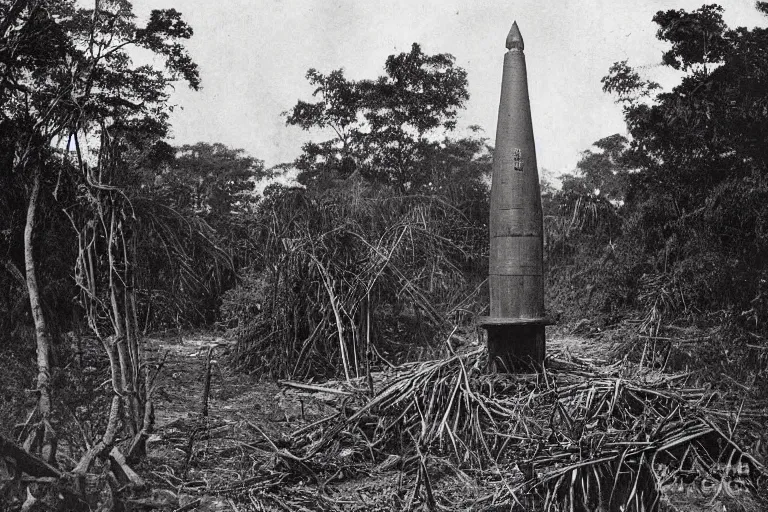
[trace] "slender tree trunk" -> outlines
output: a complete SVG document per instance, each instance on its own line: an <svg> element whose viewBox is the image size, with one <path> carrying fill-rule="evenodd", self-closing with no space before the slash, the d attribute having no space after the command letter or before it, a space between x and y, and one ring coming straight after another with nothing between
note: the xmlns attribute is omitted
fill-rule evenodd
<svg viewBox="0 0 768 512"><path fill-rule="evenodd" d="M131 379L132 372L128 350L128 341L126 331L126 320L124 316L125 310L120 307L119 298L122 294L118 287L122 286L113 250L113 246L118 244L117 232L119 228L117 222L117 214L113 204L110 210L111 217L107 248L109 267L109 277L110 299L112 307L113 322L115 331L115 344L117 349L120 372L120 392L123 396L127 414L129 419L127 426L131 435L135 435L137 431L137 426L135 422L136 414L134 407L133 383Z"/></svg>
<svg viewBox="0 0 768 512"><path fill-rule="evenodd" d="M132 403L133 419L136 432L140 432L142 428L143 410L143 402L141 395L141 383L139 377L141 370L141 361L139 357L139 337L137 319L134 308L135 300L135 292L133 270L134 251L129 249L128 241L125 236L124 227L120 232L120 237L122 248L124 270L123 279L123 304L125 311L125 321L127 345L129 356L131 373L129 377L132 393L130 399ZM130 249L136 247L132 244Z"/></svg>
<svg viewBox="0 0 768 512"><path fill-rule="evenodd" d="M36 441L25 443L29 448L42 441L41 452L43 459L50 463L55 463L55 434L50 423L51 411L51 391L50 387L51 375L50 363L51 339L41 304L36 272L36 266L33 248L33 238L35 219L39 201L41 182L41 172L39 168L34 171L33 184L29 199L24 237L26 280L32 315L35 326L38 374L37 378L38 408L41 419L39 427L34 434Z"/></svg>

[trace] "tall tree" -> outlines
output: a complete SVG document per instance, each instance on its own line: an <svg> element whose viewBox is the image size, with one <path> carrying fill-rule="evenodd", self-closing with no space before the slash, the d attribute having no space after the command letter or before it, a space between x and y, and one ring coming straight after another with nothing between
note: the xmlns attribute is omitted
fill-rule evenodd
<svg viewBox="0 0 768 512"><path fill-rule="evenodd" d="M247 211L249 205L255 199L252 194L256 180L267 177L268 173L264 168L263 162L245 154L245 150L232 148L220 143L209 144L201 142L193 145L186 145L176 148L174 157L157 178L157 191L167 196L168 203L174 205L180 210L186 210L212 220L222 220L238 212Z"/></svg>
<svg viewBox="0 0 768 512"><path fill-rule="evenodd" d="M55 456L55 433L50 422L51 410L50 332L41 303L34 249L34 228L40 201L45 167L52 155L51 142L67 128L68 116L62 106L72 98L72 86L63 79L66 60L74 44L55 18L73 14L73 5L69 2L30 1L3 2L4 17L0 43L0 58L3 62L0 95L3 132L12 134L13 142L4 148L12 153L10 174L27 184L27 210L23 241L27 292L35 327L38 372L37 381L39 426L24 444L28 449L41 448L43 456L52 463Z"/></svg>
<svg viewBox="0 0 768 512"><path fill-rule="evenodd" d="M442 136L454 128L458 112L468 99L466 71L454 65L455 58L448 54L426 55L415 42L410 51L387 57L384 75L374 80L347 80L340 69L325 75L311 68L306 78L316 88L313 95L319 99L314 103L299 101L286 115L287 124L301 127L306 130L314 128L331 128L336 136L322 143L308 143L297 163L303 174L301 180L308 182L329 174L344 177L356 171L373 181L390 185L402 192L419 190L429 183L429 165L425 161Z"/></svg>

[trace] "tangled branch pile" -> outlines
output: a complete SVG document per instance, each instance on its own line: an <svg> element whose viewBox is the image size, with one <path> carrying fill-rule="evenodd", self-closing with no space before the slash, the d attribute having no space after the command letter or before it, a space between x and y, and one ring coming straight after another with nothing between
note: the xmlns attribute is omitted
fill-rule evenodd
<svg viewBox="0 0 768 512"><path fill-rule="evenodd" d="M744 407L730 409L707 389L681 386L686 375L632 371L620 363L599 367L584 359L550 358L547 371L539 375L487 375L483 370L487 353L482 349L441 360L405 365L372 400L359 393L357 408L347 398L338 415L297 431L288 450L279 450L287 474L297 478L311 476L321 481L359 476L377 464L378 470L396 467L408 474L412 485L401 506L453 510L459 502L463 508L494 510L499 506L516 510L664 510L674 489L695 481L710 499L742 499L765 483L766 470L759 456L750 455L742 444L758 423L759 414ZM456 488L455 480L474 481L482 491L470 496Z"/></svg>

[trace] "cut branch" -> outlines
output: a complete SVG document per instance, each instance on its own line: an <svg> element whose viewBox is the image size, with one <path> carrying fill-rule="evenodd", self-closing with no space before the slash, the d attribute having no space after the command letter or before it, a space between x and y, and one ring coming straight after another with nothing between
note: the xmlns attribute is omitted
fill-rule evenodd
<svg viewBox="0 0 768 512"><path fill-rule="evenodd" d="M27 474L34 477L51 477L60 478L65 474L61 471L49 464L44 460L32 454L28 453L23 449L10 440L0 434L0 455L10 458L14 460L18 469Z"/></svg>

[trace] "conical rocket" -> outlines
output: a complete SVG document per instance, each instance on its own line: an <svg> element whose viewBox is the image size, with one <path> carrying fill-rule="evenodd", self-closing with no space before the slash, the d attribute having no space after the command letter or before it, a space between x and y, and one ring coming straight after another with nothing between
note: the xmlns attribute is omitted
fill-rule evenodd
<svg viewBox="0 0 768 512"><path fill-rule="evenodd" d="M506 40L507 52L505 56L494 154L490 209L490 243L489 268L490 316L481 318L479 323L487 330L490 362L497 371L516 371L540 367L544 360L545 342L543 255L543 222L540 191L527 80L527 73L523 38L515 21Z"/></svg>

